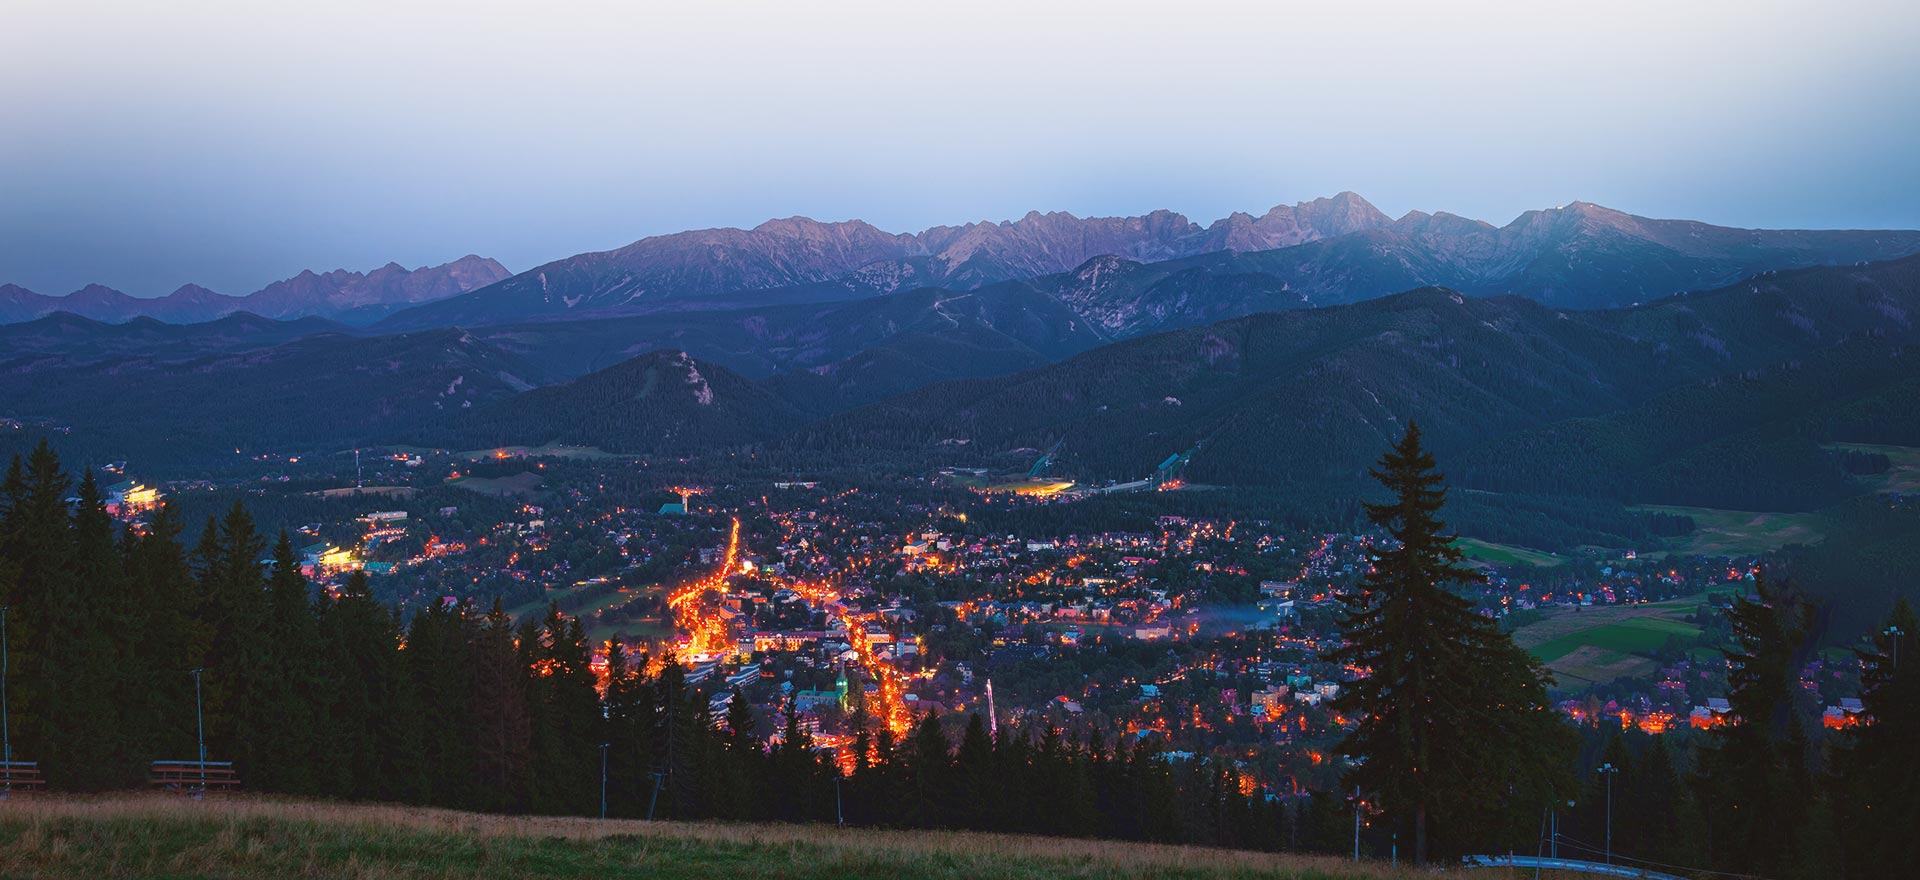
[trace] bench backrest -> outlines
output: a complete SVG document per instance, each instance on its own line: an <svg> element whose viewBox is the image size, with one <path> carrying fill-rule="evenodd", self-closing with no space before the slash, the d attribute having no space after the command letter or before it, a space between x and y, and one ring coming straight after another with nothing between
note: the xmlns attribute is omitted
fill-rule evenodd
<svg viewBox="0 0 1920 880"><path fill-rule="evenodd" d="M45 786L46 780L41 776L37 762L21 761L0 761L0 788L9 791L36 790Z"/></svg>
<svg viewBox="0 0 1920 880"><path fill-rule="evenodd" d="M171 788L193 788L197 787L227 789L238 788L240 780L231 762L167 761L157 761L150 765L149 782L153 785Z"/></svg>

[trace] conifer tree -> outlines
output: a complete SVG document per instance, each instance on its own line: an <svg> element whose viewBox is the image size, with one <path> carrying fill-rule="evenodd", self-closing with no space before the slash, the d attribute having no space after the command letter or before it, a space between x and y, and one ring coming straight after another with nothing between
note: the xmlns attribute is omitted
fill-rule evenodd
<svg viewBox="0 0 1920 880"><path fill-rule="evenodd" d="M530 702L533 718L533 761L540 769L534 779L534 811L543 813L586 814L598 809L599 746L602 740L599 698L590 664L590 651L578 619L568 619L552 604L539 629L531 631Z"/></svg>
<svg viewBox="0 0 1920 880"><path fill-rule="evenodd" d="M263 631L259 633L257 665L246 673L252 684L248 689L248 700L238 711L247 718L241 726L252 739L245 751L250 764L242 769L249 783L267 790L304 794L318 791L315 768L323 758L316 708L324 704L319 652L320 648L318 625L312 610L311 590L288 535L282 531L275 545L268 584Z"/></svg>
<svg viewBox="0 0 1920 880"><path fill-rule="evenodd" d="M412 713L423 721L421 737L429 803L451 807L468 806L481 799L473 780L476 773L475 737L456 720L471 716L473 695L469 683L478 650L479 630L467 603L453 604L435 601L416 613L408 625L403 660L418 702Z"/></svg>
<svg viewBox="0 0 1920 880"><path fill-rule="evenodd" d="M644 806L643 793L647 790L646 779L649 757L643 749L640 728L645 722L644 693L641 688L643 670L636 666L622 644L616 640L608 642L608 660L604 697L606 728L609 816L637 817Z"/></svg>
<svg viewBox="0 0 1920 880"><path fill-rule="evenodd" d="M1862 657L1866 667L1862 697L1863 717L1836 758L1840 786L1836 798L1845 845L1845 863L1851 876L1871 877L1885 865L1920 865L1920 836L1912 832L1920 826L1920 762L1915 756L1920 740L1920 616L1901 598L1880 631L1875 650Z"/></svg>
<svg viewBox="0 0 1920 880"><path fill-rule="evenodd" d="M73 551L65 576L57 579L69 593L61 602L60 633L54 645L56 699L49 702L50 720L56 731L80 733L62 736L65 784L79 790L97 790L131 784L141 778L139 759L128 753L126 731L120 726L114 695L122 689L117 679L135 658L121 656L120 646L109 634L126 629L124 614L125 576L115 535L116 527L106 509L92 470L84 470L77 489L73 518Z"/></svg>
<svg viewBox="0 0 1920 880"><path fill-rule="evenodd" d="M1804 823L1814 791L1807 763L1808 744L1804 724L1793 703L1798 674L1813 620L1813 609L1786 588L1763 581L1756 585L1756 597L1737 599L1727 612L1736 644L1728 653L1730 722L1716 730L1699 755L1704 791L1700 801L1707 823L1708 860L1733 870L1775 875L1793 863L1793 835L1780 832Z"/></svg>
<svg viewBox="0 0 1920 880"><path fill-rule="evenodd" d="M323 601L319 627L326 650L329 687L327 777L322 779L322 789L334 795L361 799L394 800L417 796L421 787L419 745L414 724L417 718L411 683L400 664L398 624L392 613L373 598L364 571L351 574L335 600Z"/></svg>
<svg viewBox="0 0 1920 880"><path fill-rule="evenodd" d="M266 547L245 507L237 502L217 522L210 518L196 553L199 584L199 615L209 625L211 637L203 673L204 712L209 758L233 761L244 775L253 770L251 748L262 733L250 727L260 716L249 704L268 695L256 692L273 685L265 680L267 609L264 574L260 562Z"/></svg>
<svg viewBox="0 0 1920 880"><path fill-rule="evenodd" d="M512 621L498 597L476 633L469 686L471 714L465 717L473 746L475 803L482 809L505 812L522 812L530 808L531 734L527 695L527 672L518 654Z"/></svg>
<svg viewBox="0 0 1920 880"><path fill-rule="evenodd" d="M136 760L176 759L194 755L197 742L193 682L187 670L204 666L212 633L198 612L198 587L180 539L181 527L177 509L169 503L155 512L145 533L131 539L126 555L131 603L129 618L141 622L126 635L127 644L140 661L131 665L123 682L120 703Z"/></svg>
<svg viewBox="0 0 1920 880"><path fill-rule="evenodd" d="M68 738L59 732L57 698L72 682L60 663L64 649L60 639L76 621L75 594L70 571L73 542L66 502L70 482L51 447L43 440L24 462L16 457L0 492L5 495L4 552L10 562L12 589L8 599L11 685L26 685L12 691L11 713L15 760L38 760L50 778L59 779L70 767L64 756Z"/></svg>
<svg viewBox="0 0 1920 880"><path fill-rule="evenodd" d="M994 784L997 778L992 744L981 715L974 712L970 717L954 759L954 810L956 823L968 828L987 828L991 826L995 810L1001 799L995 795Z"/></svg>
<svg viewBox="0 0 1920 880"><path fill-rule="evenodd" d="M901 806L906 815L923 827L944 827L949 821L944 809L947 798L951 765L948 741L941 727L938 711L934 710L923 716L913 731L904 760L906 792L910 800Z"/></svg>
<svg viewBox="0 0 1920 880"><path fill-rule="evenodd" d="M1343 754L1363 760L1347 780L1409 829L1414 862L1425 863L1433 853L1431 830L1442 829L1449 849L1469 847L1521 815L1535 815L1563 785L1573 737L1546 709L1544 669L1449 585L1477 583L1480 575L1465 566L1439 514L1447 491L1417 427L1410 423L1404 436L1370 473L1389 491L1388 503L1365 505L1367 517L1388 536L1356 596L1349 597L1343 628L1349 642L1329 658L1367 670L1366 676L1348 685L1335 706L1358 717L1357 726L1339 746Z"/></svg>

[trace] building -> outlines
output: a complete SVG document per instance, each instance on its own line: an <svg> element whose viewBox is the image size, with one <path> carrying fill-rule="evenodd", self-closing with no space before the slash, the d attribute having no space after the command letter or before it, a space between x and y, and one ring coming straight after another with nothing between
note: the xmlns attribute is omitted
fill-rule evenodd
<svg viewBox="0 0 1920 880"><path fill-rule="evenodd" d="M118 517L130 517L156 508L161 500L160 494L157 490L133 481L120 481L105 487L102 491L103 505L109 514Z"/></svg>
<svg viewBox="0 0 1920 880"><path fill-rule="evenodd" d="M1726 698L1707 698L1705 705L1694 707L1689 716L1689 723L1692 727L1701 729L1717 727L1724 723L1731 712L1730 704Z"/></svg>
<svg viewBox="0 0 1920 880"><path fill-rule="evenodd" d="M1271 718L1280 715L1284 710L1287 697L1291 689L1285 685L1273 685L1251 694L1251 704L1253 711Z"/></svg>

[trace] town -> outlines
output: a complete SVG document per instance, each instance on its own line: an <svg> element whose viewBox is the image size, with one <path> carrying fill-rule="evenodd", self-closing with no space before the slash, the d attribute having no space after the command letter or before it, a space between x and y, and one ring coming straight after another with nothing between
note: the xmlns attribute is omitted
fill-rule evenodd
<svg viewBox="0 0 1920 880"><path fill-rule="evenodd" d="M900 480L796 477L737 468L729 481L704 480L688 463L599 456L572 450L503 449L464 453L414 449L359 453L324 463L260 455L248 479L136 483L114 464L107 508L135 528L165 499L208 513L239 497L292 537L305 576L335 594L353 573L365 573L376 597L408 615L433 604L486 607L498 600L515 619L578 618L595 648L594 669L603 675L611 645L657 665L673 657L720 726L737 700L749 705L762 743L779 744L784 713L795 713L814 747L851 767L856 721L864 718L902 737L930 711L956 720L980 713L993 729L1058 730L1232 762L1244 790L1282 798L1337 787L1346 768L1333 751L1354 724L1330 705L1364 671L1326 658L1344 642L1340 623L1372 561L1379 535L1298 529L1275 521L1160 512L1087 518L1088 527L1061 527L1105 492L985 491L977 474L951 470ZM1662 734L1714 728L1729 711L1724 606L1752 589L1761 559L1604 551L1556 565L1479 564L1484 580L1467 588L1476 609L1511 631L1556 673L1556 709L1596 738L1611 731ZM1800 699L1835 730L1855 724L1868 653L1830 650L1804 663ZM1577 639L1585 631L1629 637L1613 663L1580 663L1597 649ZM1203 494L1163 480L1154 500Z"/></svg>

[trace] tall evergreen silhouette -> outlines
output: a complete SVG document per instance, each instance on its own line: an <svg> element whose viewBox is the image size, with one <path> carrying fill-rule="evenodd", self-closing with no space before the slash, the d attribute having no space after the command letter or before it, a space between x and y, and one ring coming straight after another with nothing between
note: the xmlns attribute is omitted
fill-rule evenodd
<svg viewBox="0 0 1920 880"><path fill-rule="evenodd" d="M1885 622L1875 651L1863 658L1867 664L1862 698L1864 722L1854 730L1836 757L1840 794L1838 801L1844 845L1844 862L1851 876L1868 877L1882 865L1920 865L1920 836L1912 832L1920 826L1920 759L1915 758L1916 744L1920 744L1920 616L1902 599Z"/></svg>
<svg viewBox="0 0 1920 880"><path fill-rule="evenodd" d="M1807 760L1809 748L1805 723L1796 709L1794 697L1814 618L1813 610L1784 586L1762 580L1756 584L1756 596L1737 599L1728 612L1736 646L1728 650L1730 723L1716 730L1699 757L1704 789L1701 799L1707 827L1707 857L1716 864L1754 873L1780 874L1793 860L1795 835L1782 829L1798 829L1805 820L1815 790Z"/></svg>
<svg viewBox="0 0 1920 880"><path fill-rule="evenodd" d="M1341 752L1360 761L1347 780L1409 830L1414 861L1424 863L1431 857L1436 829L1455 852L1507 831L1525 813L1537 814L1564 786L1572 736L1546 708L1545 670L1450 586L1477 583L1481 576L1465 566L1440 515L1447 491L1416 425L1412 424L1371 473L1389 492L1389 502L1365 505L1366 517L1387 536L1341 624L1349 642L1329 657L1367 673L1349 684L1335 703L1337 710L1358 715L1356 728L1340 743Z"/></svg>

